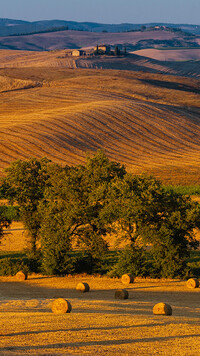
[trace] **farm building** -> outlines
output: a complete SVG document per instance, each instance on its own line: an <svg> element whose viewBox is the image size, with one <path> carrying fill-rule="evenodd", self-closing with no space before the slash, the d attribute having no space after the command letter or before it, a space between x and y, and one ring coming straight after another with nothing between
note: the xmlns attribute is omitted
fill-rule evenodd
<svg viewBox="0 0 200 356"><path fill-rule="evenodd" d="M81 50L73 50L72 52L72 56L77 56L78 57L84 55L85 55L85 51Z"/></svg>
<svg viewBox="0 0 200 356"><path fill-rule="evenodd" d="M99 45L95 47L94 50L95 51L97 51L97 48L99 53L108 54L110 51L110 46L106 45Z"/></svg>

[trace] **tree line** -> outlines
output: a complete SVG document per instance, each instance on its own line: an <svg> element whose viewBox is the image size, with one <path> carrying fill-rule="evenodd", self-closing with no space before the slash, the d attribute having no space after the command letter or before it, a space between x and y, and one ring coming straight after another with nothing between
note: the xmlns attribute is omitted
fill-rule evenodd
<svg viewBox="0 0 200 356"><path fill-rule="evenodd" d="M87 156L86 165L67 166L63 167L44 158L39 160L34 158L26 161L19 160L11 164L1 185L1 193L12 203L17 203L22 221L30 236L32 254L36 259L40 257L42 272L49 274L61 274L71 272L74 261L72 255L75 250L82 255L75 262L80 265L80 271L86 264L90 266L91 272L103 270L103 261L109 250L109 246L105 238L107 234L114 234L126 242L126 248L120 252L115 264L111 268L110 275L117 275L130 272L136 275L149 275L157 277L172 277L183 276L189 273L185 262L191 250L197 248L198 244L195 238L194 231L200 224L200 208L198 203L191 200L190 196L185 196L170 189L166 190L160 181L151 176L145 175L135 175L128 173L123 165L109 160L103 151L99 150L94 156ZM1 227L10 224L1 215Z"/></svg>

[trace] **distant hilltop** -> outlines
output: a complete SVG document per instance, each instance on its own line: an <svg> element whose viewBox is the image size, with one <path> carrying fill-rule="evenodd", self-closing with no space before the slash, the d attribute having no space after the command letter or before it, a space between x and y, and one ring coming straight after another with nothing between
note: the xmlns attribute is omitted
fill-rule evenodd
<svg viewBox="0 0 200 356"><path fill-rule="evenodd" d="M136 31L140 30L143 31L158 27L162 27L173 28L174 30L179 29L185 32L196 35L200 35L200 25L186 24L180 24L158 23L151 23L133 24L129 23L115 24L104 24L92 22L81 22L58 20L48 20L31 22L27 21L17 20L4 18L0 18L0 36L10 36L17 35L38 33L43 32L60 31L69 29L70 30L82 31L97 32L111 32L115 33L117 32Z"/></svg>

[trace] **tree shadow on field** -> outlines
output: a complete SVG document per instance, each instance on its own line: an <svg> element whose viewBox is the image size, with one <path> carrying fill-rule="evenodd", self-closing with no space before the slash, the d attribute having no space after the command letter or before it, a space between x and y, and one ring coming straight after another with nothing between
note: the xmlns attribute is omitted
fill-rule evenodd
<svg viewBox="0 0 200 356"><path fill-rule="evenodd" d="M14 346L4 347L0 348L0 352L11 351L28 351L32 350L53 349L55 353L56 349L56 348L63 349L75 347L77 348L91 346L112 346L119 345L134 344L141 343L164 342L172 340L180 339L195 338L200 337L200 334L194 334L190 335L170 336L168 336L143 338L137 339L129 339L113 340L87 341L63 343L57 343L45 345L29 346Z"/></svg>
<svg viewBox="0 0 200 356"><path fill-rule="evenodd" d="M152 85L152 86L165 88L169 89L182 91L195 93L199 94L200 93L200 89L192 86L187 85L182 83L174 82L163 81L155 79L139 79L141 82Z"/></svg>
<svg viewBox="0 0 200 356"><path fill-rule="evenodd" d="M92 327L85 327L71 328L59 329L51 330L53 329L45 330L30 331L11 333L1 334L2 337L10 337L37 334L49 333L66 332L75 332L94 331L115 330L128 329L132 329L146 327L166 326L171 324L171 320L167 322L145 324L129 325L112 326Z"/></svg>

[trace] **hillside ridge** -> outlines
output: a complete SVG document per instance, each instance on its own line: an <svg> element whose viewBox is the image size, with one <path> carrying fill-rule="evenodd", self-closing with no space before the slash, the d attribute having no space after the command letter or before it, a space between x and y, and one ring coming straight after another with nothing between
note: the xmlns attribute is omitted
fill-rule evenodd
<svg viewBox="0 0 200 356"><path fill-rule="evenodd" d="M163 26L176 29L180 29L189 33L200 34L200 25L194 24L183 24L161 23L156 22L152 23L146 23L134 24L130 23L112 24L105 24L94 22L81 22L61 20L43 20L30 22L30 21L17 20L4 18L0 18L0 36L6 36L8 35L32 32L34 31L47 30L51 28L66 26L71 30L91 31L96 32L108 31L109 32L122 32L127 31L140 30L143 26L147 27L158 26Z"/></svg>

